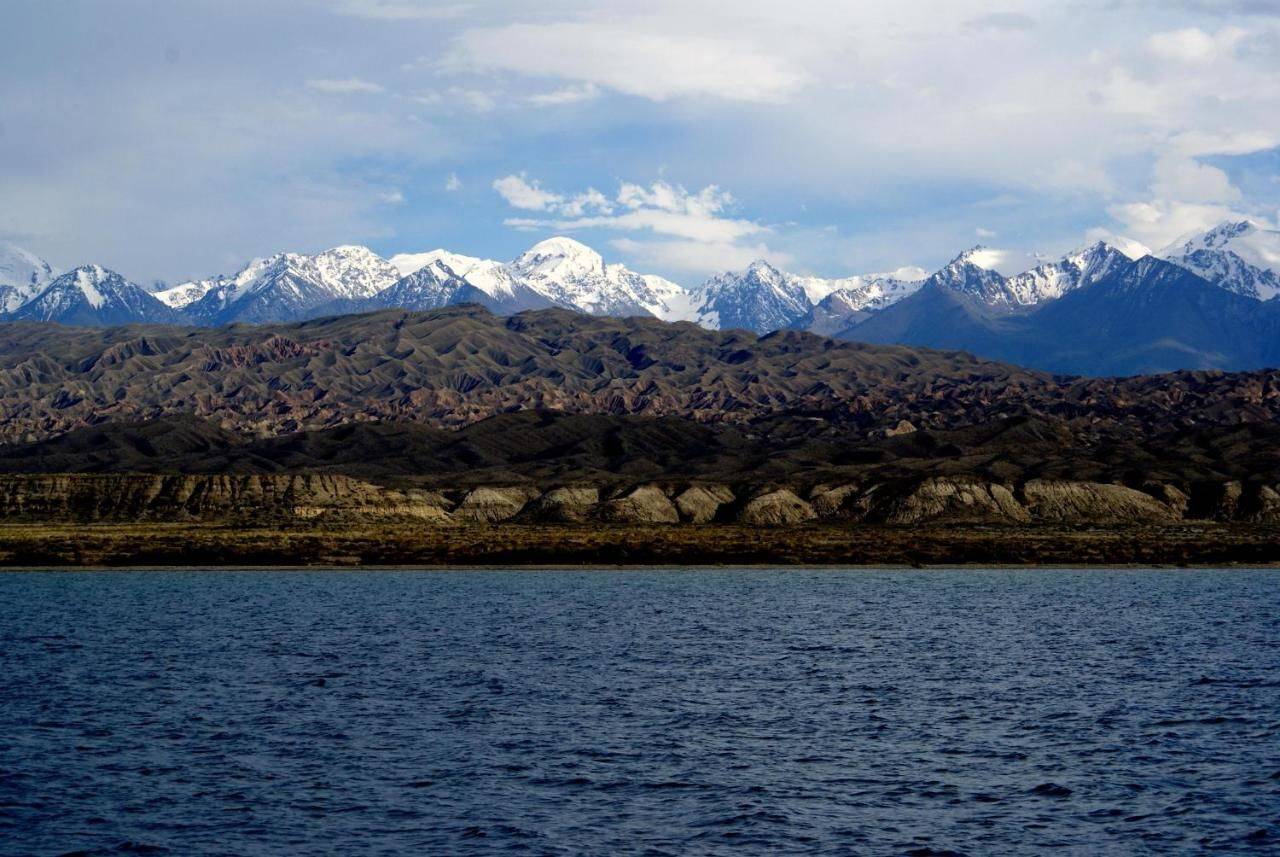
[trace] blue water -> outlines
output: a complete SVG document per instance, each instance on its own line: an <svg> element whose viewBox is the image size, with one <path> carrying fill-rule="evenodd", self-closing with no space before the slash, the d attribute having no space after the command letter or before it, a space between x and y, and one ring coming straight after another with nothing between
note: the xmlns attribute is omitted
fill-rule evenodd
<svg viewBox="0 0 1280 857"><path fill-rule="evenodd" d="M6 854L164 852L176 854L713 853L1025 854L1053 848L1074 854L1280 851L1280 572L1262 570L703 571L22 573L0 575L0 851Z"/></svg>

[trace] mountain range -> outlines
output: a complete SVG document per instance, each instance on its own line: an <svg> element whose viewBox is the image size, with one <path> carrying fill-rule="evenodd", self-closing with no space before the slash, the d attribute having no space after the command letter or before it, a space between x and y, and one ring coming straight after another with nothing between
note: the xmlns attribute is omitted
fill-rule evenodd
<svg viewBox="0 0 1280 857"><path fill-rule="evenodd" d="M1103 241L1008 276L1000 271L1005 253L981 246L965 251L932 275L919 269L828 279L787 273L760 259L743 271L723 273L690 290L661 277L636 273L569 237L548 238L507 263L438 250L383 259L362 246L341 246L313 255L286 253L252 261L236 273L182 283L151 292L98 265L85 265L63 274L30 252L0 244L0 319L84 325L273 323L389 309L425 310L474 303L502 316L533 309L560 308L597 316L649 316L668 321L692 321L707 329L806 330L831 338L965 350L983 356L1064 374L1120 375L1187 369L1251 369L1280 362L1280 303L1272 300L1280 291L1280 233L1242 220L1183 237L1161 252L1137 257Z"/></svg>

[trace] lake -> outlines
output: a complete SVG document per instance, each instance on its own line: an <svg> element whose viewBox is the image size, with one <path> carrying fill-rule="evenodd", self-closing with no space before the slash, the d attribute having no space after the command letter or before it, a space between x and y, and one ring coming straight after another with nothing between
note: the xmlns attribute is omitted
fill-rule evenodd
<svg viewBox="0 0 1280 857"><path fill-rule="evenodd" d="M111 853L240 854L637 853L887 854L1114 853L1271 852L1280 848L1280 570L719 570L556 571L185 571L0 573L0 852L7 854Z"/></svg>

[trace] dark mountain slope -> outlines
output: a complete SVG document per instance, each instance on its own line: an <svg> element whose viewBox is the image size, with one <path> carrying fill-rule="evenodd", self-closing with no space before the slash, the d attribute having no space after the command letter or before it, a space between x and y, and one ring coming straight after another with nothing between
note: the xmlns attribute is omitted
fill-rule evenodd
<svg viewBox="0 0 1280 857"><path fill-rule="evenodd" d="M191 414L238 433L268 436L359 422L405 422L440 428L461 426L512 411L552 411L590 415L684 416L700 422L748 422L771 416L817 419L871 429L909 420L919 428L954 428L1022 414L1161 427L1276 421L1280 416L1280 375L1269 371L1235 374L1192 372L1120 380L1057 378L952 352L836 341L792 330L759 337L742 331L714 331L642 318L612 319L548 309L501 319L477 307L456 307L420 313L389 311L282 325L203 329L137 326L103 329L10 324L0 339L0 440L38 440L84 426Z"/></svg>
<svg viewBox="0 0 1280 857"><path fill-rule="evenodd" d="M1059 373L1101 376L1151 374L1184 368L1240 370L1275 364L1280 359L1278 313L1272 307L1218 288L1184 269L1150 256L1134 262L1118 265L1098 281L1027 311L999 316L964 294L934 284L839 334L840 338L877 343L897 342L925 347L962 349L981 356Z"/></svg>
<svg viewBox="0 0 1280 857"><path fill-rule="evenodd" d="M1179 429L1117 425L1105 426L1040 417L1013 417L951 430L924 430L893 436L843 425L786 417L767 417L744 424L704 424L677 417L655 418L522 412L496 416L452 432L409 424L360 423L272 438L238 437L194 418L170 418L147 424L113 424L84 428L48 441L0 447L0 473L337 474L391 484L459 489L482 485L586 483L614 488L654 481L679 484L700 480L752 486L892 483L930 477L973 479L1016 485L1035 478L1124 484L1143 490L1156 484L1175 485L1192 497L1200 484L1236 481L1273 484L1280 479L1280 426L1260 424Z"/></svg>

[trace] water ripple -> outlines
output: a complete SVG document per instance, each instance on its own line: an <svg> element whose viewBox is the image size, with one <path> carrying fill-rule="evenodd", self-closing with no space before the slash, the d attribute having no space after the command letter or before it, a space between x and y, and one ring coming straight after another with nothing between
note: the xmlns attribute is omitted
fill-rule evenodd
<svg viewBox="0 0 1280 857"><path fill-rule="evenodd" d="M418 853L816 854L1171 853L1275 853L1280 846L1280 573L1272 571L704 571L611 572L145 572L7 574L0 582L0 854L385 854Z"/></svg>

